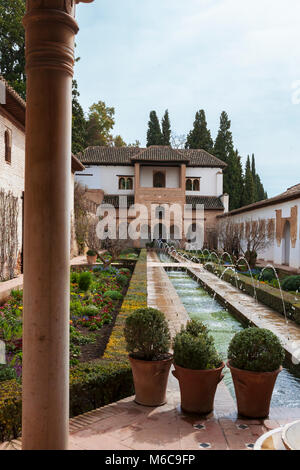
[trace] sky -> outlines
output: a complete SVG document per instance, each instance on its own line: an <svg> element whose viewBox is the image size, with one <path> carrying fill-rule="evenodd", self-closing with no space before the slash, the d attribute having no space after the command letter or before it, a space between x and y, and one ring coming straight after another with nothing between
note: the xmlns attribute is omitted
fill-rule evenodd
<svg viewBox="0 0 300 470"><path fill-rule="evenodd" d="M239 150L244 164L248 154L255 154L257 168L269 197L273 196L300 182L300 54L299 50L300 38L300 0L96 0L90 4L78 4L76 16L80 29L76 39L76 54L80 59L75 68L75 78L78 83L81 104L86 113L91 104L100 100L115 108L116 123L113 131L114 135L120 134L128 144L139 140L144 147L150 110L156 110L160 119L169 109L172 131L178 135L187 134L192 127L196 110L205 109L208 126L214 139L218 131L220 114L224 110L229 114L235 147Z"/></svg>

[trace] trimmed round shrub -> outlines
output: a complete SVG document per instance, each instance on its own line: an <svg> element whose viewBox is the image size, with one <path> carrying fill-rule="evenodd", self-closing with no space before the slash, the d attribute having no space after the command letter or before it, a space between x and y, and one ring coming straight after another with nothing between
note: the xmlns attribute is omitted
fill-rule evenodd
<svg viewBox="0 0 300 470"><path fill-rule="evenodd" d="M199 334L206 333L207 335L208 331L208 330L204 323L199 320L195 319L192 319L186 324L185 331L190 334L194 336L198 336Z"/></svg>
<svg viewBox="0 0 300 470"><path fill-rule="evenodd" d="M271 372L278 369L281 365L285 356L284 350L278 337L269 330L252 327L238 332L232 339L228 349L228 358L232 366L239 369L260 372Z"/></svg>
<svg viewBox="0 0 300 470"><path fill-rule="evenodd" d="M300 290L300 275L292 275L292 276L285 277L281 283L281 286L283 290L288 291L295 291Z"/></svg>
<svg viewBox="0 0 300 470"><path fill-rule="evenodd" d="M106 291L103 295L104 298L109 298L113 300L119 300L123 299L123 295L119 292L118 291L114 291L108 290L110 291Z"/></svg>
<svg viewBox="0 0 300 470"><path fill-rule="evenodd" d="M260 280L269 282L275 279L276 279L276 277L274 271L271 269L265 269L259 277Z"/></svg>
<svg viewBox="0 0 300 470"><path fill-rule="evenodd" d="M92 275L91 273L87 271L88 272L81 272L79 276L78 283L78 285L80 290L85 292L90 288L92 281Z"/></svg>
<svg viewBox="0 0 300 470"><path fill-rule="evenodd" d="M89 249L86 254L88 255L86 256L96 256L97 254L97 252L95 250Z"/></svg>
<svg viewBox="0 0 300 470"><path fill-rule="evenodd" d="M94 305L89 305L82 307L82 315L91 316L97 316L99 312L99 308Z"/></svg>
<svg viewBox="0 0 300 470"><path fill-rule="evenodd" d="M134 311L126 318L124 333L127 345L126 349L133 358L150 361L160 360L166 357L170 347L170 334L168 324L163 313L157 309L149 308L142 308Z"/></svg>
<svg viewBox="0 0 300 470"><path fill-rule="evenodd" d="M199 333L195 334L197 330L192 324L193 334L189 333L188 328L191 332L191 326L187 325L187 328L176 334L173 344L174 354L174 363L179 366L184 368L196 370L205 370L214 369L220 367L222 363L222 360L215 347L213 337L207 333L206 328L202 325L205 329L201 332L200 328L198 329Z"/></svg>
<svg viewBox="0 0 300 470"><path fill-rule="evenodd" d="M117 282L123 286L125 286L128 282L128 278L125 274L122 274L118 275L116 279L117 279Z"/></svg>

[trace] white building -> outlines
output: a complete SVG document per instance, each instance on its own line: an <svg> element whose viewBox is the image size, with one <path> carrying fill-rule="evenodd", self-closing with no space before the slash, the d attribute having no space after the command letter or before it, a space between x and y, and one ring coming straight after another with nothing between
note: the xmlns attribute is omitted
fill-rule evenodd
<svg viewBox="0 0 300 470"><path fill-rule="evenodd" d="M268 230L273 230L274 234L273 242L266 248L258 252L258 259L280 265L289 266L296 270L300 269L300 184L297 184L278 196L249 205L229 212L225 216L217 218L220 220L230 220L234 223L244 227L244 230L240 232L245 234L246 225L250 226L253 221L264 221L270 229ZM245 238L244 236L241 243L245 243Z"/></svg>
<svg viewBox="0 0 300 470"><path fill-rule="evenodd" d="M191 204L193 208L191 216L191 226L194 222L196 204L203 204L204 210L205 240L207 244L213 244L212 236L216 223L216 216L222 214L228 210L228 196L223 194L223 169L227 166L224 162L202 150L176 150L166 146L152 146L147 148L120 147L90 147L77 156L85 166L85 170L76 176L76 180L88 188L90 196L97 202L112 203L118 210L119 196L127 195L128 207L134 203L146 205L150 214L150 205L170 204L179 204L183 211L184 204ZM150 230L150 219L143 221L148 231L148 236L143 240L145 241L155 238ZM176 223L174 219L171 226L167 227L172 238L176 229ZM160 238L166 238L163 234L165 221L161 220Z"/></svg>

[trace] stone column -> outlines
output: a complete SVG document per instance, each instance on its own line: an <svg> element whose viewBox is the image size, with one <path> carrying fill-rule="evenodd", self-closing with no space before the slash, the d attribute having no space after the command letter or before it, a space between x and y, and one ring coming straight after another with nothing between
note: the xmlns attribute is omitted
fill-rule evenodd
<svg viewBox="0 0 300 470"><path fill-rule="evenodd" d="M27 11L23 21L26 34L26 62L27 84L26 137L24 250L24 322L23 345L23 396L22 441L23 449L66 449L68 445L69 387L69 268L70 246L70 195L71 173L71 97L74 56L74 37L78 30L74 15L75 6L73 0L26 0Z"/></svg>

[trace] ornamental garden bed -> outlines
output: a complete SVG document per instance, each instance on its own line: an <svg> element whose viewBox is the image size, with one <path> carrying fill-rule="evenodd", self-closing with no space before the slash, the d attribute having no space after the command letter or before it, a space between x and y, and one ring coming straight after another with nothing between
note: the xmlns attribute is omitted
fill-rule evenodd
<svg viewBox="0 0 300 470"><path fill-rule="evenodd" d="M122 303L121 298L113 299L106 293L113 289L123 295L128 287L118 281L117 276L122 275L120 270L110 274L99 266L90 273L92 280L87 291L83 287L84 282L75 276L78 272L71 274L71 301L70 318L71 340L70 357L72 366L70 370L70 416L75 416L131 395L133 391L133 382L131 370L127 356L123 331L127 315L133 310L147 305L147 284L146 251L142 249L130 281L127 292ZM22 295L21 291L15 291L8 304L2 308L0 316L7 339L11 334L11 339L6 341L9 346L11 357L8 358L14 372L18 376L8 376L0 382L0 441L18 437L21 431L21 350L22 344L20 338L22 327ZM98 315L86 315L87 311L80 312L80 308L86 309L92 307L98 307ZM131 271L126 275L129 282ZM4 313L5 308L10 311ZM91 278L87 274L86 279Z"/></svg>

